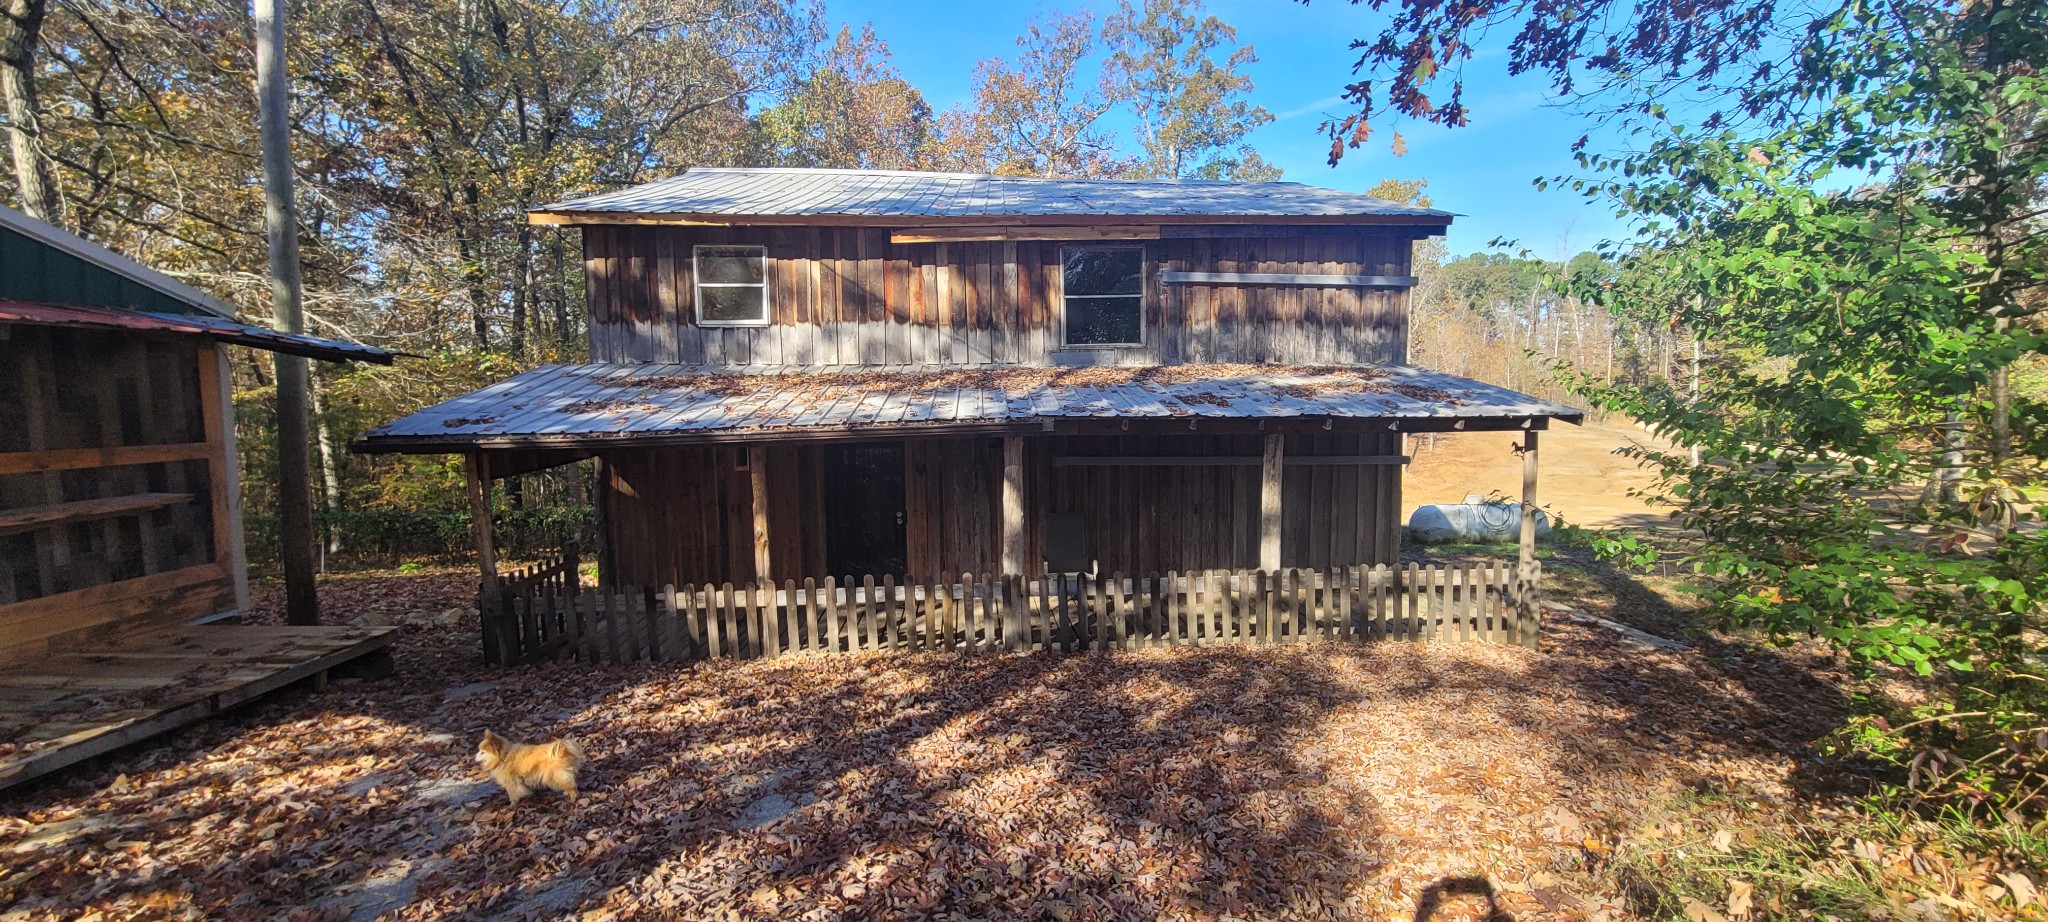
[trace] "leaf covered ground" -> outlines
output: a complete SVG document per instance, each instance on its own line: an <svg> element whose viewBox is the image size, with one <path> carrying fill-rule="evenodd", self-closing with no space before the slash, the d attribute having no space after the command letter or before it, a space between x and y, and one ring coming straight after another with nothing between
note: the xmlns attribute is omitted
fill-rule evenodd
<svg viewBox="0 0 2048 922"><path fill-rule="evenodd" d="M557 918L1268 918L1601 919L1631 914L1603 867L1648 809L1677 795L1709 794L1771 810L1810 781L1809 743L1840 721L1841 697L1806 665L1751 651L1656 654L1569 622L1548 627L1542 652L1483 645L1235 647L1106 655L813 655L747 663L593 668L571 663L499 671L477 663L474 613L449 626L421 616L404 629L395 677L296 691L0 797L0 918ZM579 805L544 795L512 809L469 760L485 727L522 739L573 733L593 757ZM330 617L397 621L466 604L466 572L337 577L322 590Z"/></svg>

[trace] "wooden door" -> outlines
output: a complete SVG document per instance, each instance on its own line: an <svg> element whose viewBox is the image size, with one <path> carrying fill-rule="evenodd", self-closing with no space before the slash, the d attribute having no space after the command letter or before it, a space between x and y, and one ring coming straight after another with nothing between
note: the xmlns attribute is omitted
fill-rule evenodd
<svg viewBox="0 0 2048 922"><path fill-rule="evenodd" d="M827 572L836 576L907 575L907 546L904 449L901 442L877 442L825 446L823 456Z"/></svg>

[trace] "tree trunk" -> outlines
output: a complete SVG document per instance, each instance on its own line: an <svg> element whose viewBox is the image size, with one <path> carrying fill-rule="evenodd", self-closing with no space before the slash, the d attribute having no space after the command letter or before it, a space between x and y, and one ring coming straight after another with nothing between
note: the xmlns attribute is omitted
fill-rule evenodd
<svg viewBox="0 0 2048 922"><path fill-rule="evenodd" d="M5 0L5 15L0 17L0 97L4 97L14 172L23 211L33 217L60 226L66 224L60 192L52 177L48 158L43 154L35 79L35 55L41 27L47 10L47 0Z"/></svg>
<svg viewBox="0 0 2048 922"><path fill-rule="evenodd" d="M325 556L338 555L344 547L340 531L337 526L342 501L338 454L323 395L316 376L309 380L309 400L314 419L315 432L322 478L322 508L326 511L329 524L324 545Z"/></svg>
<svg viewBox="0 0 2048 922"><path fill-rule="evenodd" d="M513 294L510 339L510 350L515 357L524 357L526 347L533 279L532 238L530 226L521 219L517 231L514 275L515 287Z"/></svg>
<svg viewBox="0 0 2048 922"><path fill-rule="evenodd" d="M1691 377L1690 400L1695 410L1697 410L1701 392L1701 346L1696 333L1691 337ZM1690 449L1690 464L1697 468L1702 462L1701 449L1696 442Z"/></svg>
<svg viewBox="0 0 2048 922"><path fill-rule="evenodd" d="M255 0L256 80L264 178L265 213L274 322L278 329L293 333L303 333L302 288L293 170L288 131L289 101L285 60L284 0ZM308 359L274 353L277 382L277 394L281 563L285 579L286 620L288 624L309 625L319 623L318 600L315 586L308 446Z"/></svg>
<svg viewBox="0 0 2048 922"><path fill-rule="evenodd" d="M570 303L571 295L566 275L565 249L560 228L549 234L551 239L552 273L555 291L554 306L558 344L565 347L573 343Z"/></svg>
<svg viewBox="0 0 2048 922"><path fill-rule="evenodd" d="M481 351L489 349L489 329L488 322L490 294L485 286L486 280L480 243L478 236L482 222L479 218L480 192L475 182L469 182L464 189L464 202L467 207L467 214L458 220L457 232L460 269L469 302L476 348Z"/></svg>

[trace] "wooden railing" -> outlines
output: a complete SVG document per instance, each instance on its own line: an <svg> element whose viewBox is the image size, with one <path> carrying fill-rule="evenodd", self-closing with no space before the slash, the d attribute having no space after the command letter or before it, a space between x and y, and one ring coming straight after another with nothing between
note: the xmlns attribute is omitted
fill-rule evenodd
<svg viewBox="0 0 2048 922"><path fill-rule="evenodd" d="M1534 571L1522 582L1513 563L1438 566L1358 566L1328 570L1212 571L1145 576L1009 578L967 575L956 581L898 585L895 578L786 582L779 586L698 586L602 590L552 578L535 580L507 593L486 622L486 655L495 663L526 663L569 658L590 662L694 661L709 657L749 659L797 653L903 649L952 651L1115 650L1234 643L1297 643L1318 640L1485 641L1534 645L1537 627Z"/></svg>

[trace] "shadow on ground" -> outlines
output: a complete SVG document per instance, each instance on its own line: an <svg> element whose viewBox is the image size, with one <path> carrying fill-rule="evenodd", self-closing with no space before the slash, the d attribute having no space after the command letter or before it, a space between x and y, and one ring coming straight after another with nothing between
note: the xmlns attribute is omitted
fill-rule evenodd
<svg viewBox="0 0 2048 922"><path fill-rule="evenodd" d="M1583 871L1594 843L1672 787L1789 791L1809 743L1839 722L1841 699L1794 664L1749 651L1732 663L1691 655L1646 654L1586 627L1552 626L1541 653L1500 647L1384 645L1185 649L1114 655L815 655L749 663L593 668L570 663L499 671L475 665L473 626L408 633L397 678L293 697L92 764L62 779L0 798L0 848L12 867L0 881L0 909L64 918L92 909L346 918L552 917L601 908L621 915L759 918L939 914L1025 918L1177 917L1495 919L1569 917L1603 896ZM468 763L484 727L528 739L573 732L594 756L580 805L545 796L512 811Z"/></svg>

